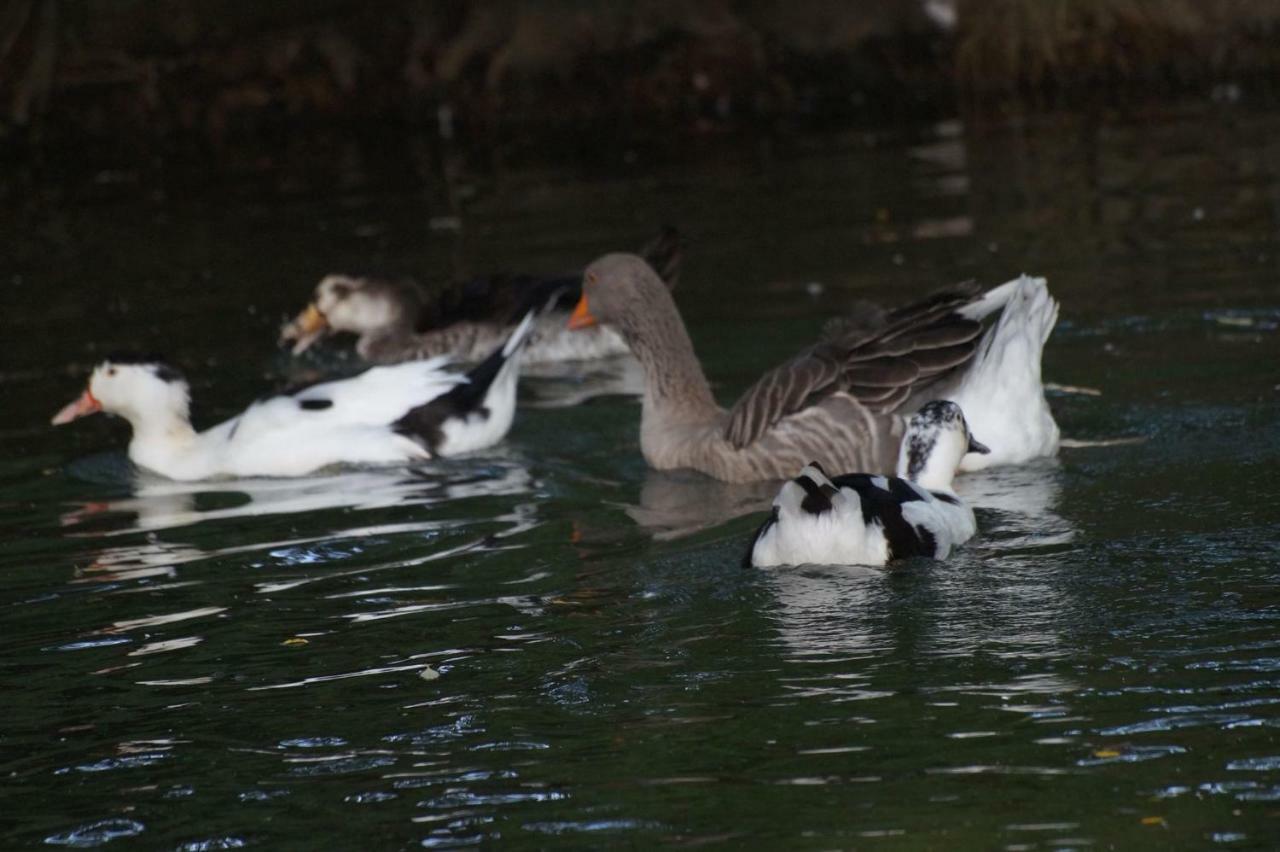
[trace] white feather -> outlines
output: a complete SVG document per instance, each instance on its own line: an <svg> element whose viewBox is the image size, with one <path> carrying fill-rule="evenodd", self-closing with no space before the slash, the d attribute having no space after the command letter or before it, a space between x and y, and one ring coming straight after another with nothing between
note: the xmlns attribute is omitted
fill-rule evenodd
<svg viewBox="0 0 1280 852"><path fill-rule="evenodd" d="M945 396L960 405L972 430L993 451L986 455L970 453L962 460L960 470L971 471L997 465L1021 463L1037 457L1055 455L1061 435L1044 396L1041 371L1042 350L1057 319L1059 307L1048 291L1045 279L1024 276L988 291L983 298L961 309L959 313L976 320L1002 309L1002 314L981 341L977 354L956 385Z"/></svg>
<svg viewBox="0 0 1280 852"><path fill-rule="evenodd" d="M216 428L234 429L233 443L243 445L261 440L263 436L297 429L310 434L356 426L385 426L400 418L410 410L442 395L467 380L464 375L447 371L448 358L439 358L371 368L354 377L317 384L296 394L272 397L253 403L237 418ZM302 406L305 401L319 402L326 400L332 403L326 408L308 410Z"/></svg>
<svg viewBox="0 0 1280 852"><path fill-rule="evenodd" d="M190 428L187 383L162 377L153 365L103 363L90 378L90 391L106 411L126 417L134 428L128 454L136 464L172 479L190 481L215 477L302 476L335 464L392 464L431 457L430 451L420 441L397 430L396 423L413 409L428 403L469 380L466 376L446 371L444 358L371 368L358 376L316 385L292 395L275 396L252 404L240 415L199 434ZM450 419L440 426L450 438L441 451L468 451L492 445L505 435L513 420L518 356L505 361L485 400L491 411L489 418ZM531 327L528 317L507 347L511 353L521 345Z"/></svg>
<svg viewBox="0 0 1280 852"><path fill-rule="evenodd" d="M451 456L469 452L489 446L501 439L509 430L513 422L516 406L518 377L523 350L535 328L535 312L529 311L504 344L502 351L505 361L487 390L482 404L483 414L476 412L459 419L454 417L441 425L444 439L437 448L440 455Z"/></svg>
<svg viewBox="0 0 1280 852"><path fill-rule="evenodd" d="M909 470L916 481L904 479L896 483L880 475L853 480L862 490L845 483L839 487L813 464L806 466L795 479L784 484L773 503L774 515L759 529L748 558L755 567L809 564L884 566L895 555L886 528L886 520L894 526L896 543L911 543L912 552L926 552L929 538L933 540L932 557L941 559L977 532L973 510L961 501L950 486L956 469L971 441L964 416L950 403L935 401L910 420L900 451L899 476L904 477ZM821 494L812 492L799 482L807 479ZM868 511L863 513L863 496L869 498ZM939 407L947 414L954 409L954 416L938 416ZM901 521L914 529L902 530ZM886 512L885 505L896 507Z"/></svg>

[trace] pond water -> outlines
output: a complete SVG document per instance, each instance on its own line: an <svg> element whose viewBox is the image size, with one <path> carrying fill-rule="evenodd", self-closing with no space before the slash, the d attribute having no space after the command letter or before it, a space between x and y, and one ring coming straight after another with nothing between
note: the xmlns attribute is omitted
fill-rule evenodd
<svg viewBox="0 0 1280 852"><path fill-rule="evenodd" d="M302 155L251 163L218 182L178 167L101 173L93 181L12 176L0 236L9 249L0 424L0 845L186 849L446 847L500 841L517 847L696 846L892 849L1276 848L1280 843L1280 149L1280 112L1205 102L1095 114L776 137L764 145L706 138L658 152L602 149L587 168L529 158L435 159L420 142L351 143L328 168ZM1050 395L1065 436L1086 444L1034 465L964 477L959 488L978 505L979 535L946 563L912 562L898 569L743 570L739 560L771 492L645 471L634 399L611 395L574 407L524 406L508 441L488 454L407 470L335 472L300 480L176 485L133 473L123 456L124 428L103 418L54 431L47 418L77 392L96 354L121 347L166 350L192 374L198 423L227 417L293 369L273 348L276 326L326 270L368 264L433 277L505 268L561 270L642 241L659 222L675 222L692 237L678 298L720 397L727 400L857 298L903 299L964 277L995 285L1023 271L1047 276L1063 312L1044 359L1047 380L1076 389ZM531 403L574 392L574 382L527 382Z"/></svg>

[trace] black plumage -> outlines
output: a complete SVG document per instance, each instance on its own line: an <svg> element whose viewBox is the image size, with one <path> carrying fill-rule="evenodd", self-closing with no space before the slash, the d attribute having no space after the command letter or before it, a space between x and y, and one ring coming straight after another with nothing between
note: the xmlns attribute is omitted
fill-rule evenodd
<svg viewBox="0 0 1280 852"><path fill-rule="evenodd" d="M760 538L764 536L770 528L778 523L779 515L779 508L774 506L769 516L757 530L750 542L741 563L743 568L750 568L754 567L752 559L756 545Z"/></svg>
<svg viewBox="0 0 1280 852"><path fill-rule="evenodd" d="M393 429L401 434L421 440L433 453L437 453L445 438L443 426L447 420L474 417L486 419L491 415L484 402L489 389L510 357L504 354L505 345L498 347L483 361L466 373L468 381L457 385L445 393L428 402L409 411L393 424ZM518 346L511 355L519 353Z"/></svg>
<svg viewBox="0 0 1280 852"><path fill-rule="evenodd" d="M914 556L935 557L938 545L933 535L926 530L905 520L902 509L904 504L925 499L916 486L899 477L880 477L865 473L856 473L832 477L831 482L837 488L850 488L859 495L864 524L880 523L889 546L890 559L900 559ZM875 484L876 479L882 480L886 487Z"/></svg>
<svg viewBox="0 0 1280 852"><path fill-rule="evenodd" d="M420 334L441 330L458 323L516 322L530 310L544 308L570 310L582 296L582 275L580 271L561 274L541 275L514 273L494 273L428 287L411 278L396 278L373 274L348 276L364 282L364 286L382 290L393 303L401 306L406 316L412 319L412 331ZM675 227L665 225L641 250L640 254L668 285L674 289L682 270L684 237ZM332 286L343 289L341 282Z"/></svg>
<svg viewBox="0 0 1280 852"><path fill-rule="evenodd" d="M793 480L803 488L806 494L801 503L801 509L810 514L819 515L832 510L833 506L830 498L837 493L836 489L828 485L819 485L807 476L802 475Z"/></svg>
<svg viewBox="0 0 1280 852"><path fill-rule="evenodd" d="M167 383L186 382L185 376L181 371L166 360L164 356L153 353L143 353L132 351L120 351L110 354L104 359L104 363L121 366L144 366L151 367L153 372L158 378Z"/></svg>

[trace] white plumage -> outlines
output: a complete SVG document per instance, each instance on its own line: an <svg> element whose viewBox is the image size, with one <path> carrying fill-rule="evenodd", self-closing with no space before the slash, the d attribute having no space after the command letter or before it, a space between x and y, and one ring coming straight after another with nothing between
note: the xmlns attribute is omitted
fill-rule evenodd
<svg viewBox="0 0 1280 852"><path fill-rule="evenodd" d="M944 559L952 548L971 538L977 529L973 512L950 488L956 469L965 453L989 453L987 447L972 438L959 407L948 401L932 401L911 418L902 443L896 477L857 473L829 478L816 462L808 464L796 478L785 483L773 503L773 513L757 531L747 555L747 563L756 567L807 564L884 565L893 560L916 556Z"/></svg>
<svg viewBox="0 0 1280 852"><path fill-rule="evenodd" d="M519 353L532 327L533 313L528 314L503 346L467 374L449 372L444 357L372 368L354 377L317 384L296 392L269 397L251 404L242 414L198 434L191 426L189 414L189 386L179 373L154 358L110 357L95 369L83 394L53 417L55 426L101 410L128 419L134 432L127 452L134 463L175 480L197 480L223 476L300 476L337 463L383 465L482 450L502 439L510 428L515 411Z"/></svg>
<svg viewBox="0 0 1280 852"><path fill-rule="evenodd" d="M1038 457L1055 455L1061 435L1044 396L1041 371L1042 352L1059 314L1059 304L1048 292L1046 279L1022 276L985 293L979 301L960 309L959 314L978 321L1003 308L995 324L986 332L970 366L961 372L954 385L942 392L933 392L960 405L969 427L992 447L990 454L967 454L958 469L970 471L1006 464L1019 464Z"/></svg>

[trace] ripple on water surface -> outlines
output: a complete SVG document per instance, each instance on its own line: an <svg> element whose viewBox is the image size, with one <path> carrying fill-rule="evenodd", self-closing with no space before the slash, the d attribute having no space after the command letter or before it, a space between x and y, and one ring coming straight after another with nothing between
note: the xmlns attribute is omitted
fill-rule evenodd
<svg viewBox="0 0 1280 852"><path fill-rule="evenodd" d="M1047 273L1064 315L1045 357L1053 408L1073 446L1055 460L963 477L957 487L976 507L980 534L946 563L911 562L895 570L742 570L742 549L774 491L646 471L637 448L635 400L609 397L571 408L546 405L583 384L531 385L510 440L490 455L406 470L336 472L302 479L176 484L134 474L116 453L65 463L83 448L121 445L108 425L46 434L27 421L67 371L42 305L16 304L14 355L33 363L0 376L9 405L0 472L0 598L5 617L0 672L12 695L6 707L4 844L221 849L346 843L445 847L506 841L528 845L957 848L1271 848L1277 835L1280 525L1280 400L1264 367L1280 358L1274 289L1274 175L1255 169L1276 139L1275 120L1239 112L1228 121L1153 117L1134 126L1024 124L1012 133L955 122L765 158L629 187L621 199L580 182L504 174L508 205L480 197L468 226L510 257L567 263L587 243L630 245L636 219L684 209L706 238L690 246L689 280L677 294L722 398L743 387L769 359L795 351L855 296L918 292L955 277L997 282L1024 268ZM86 300L119 291L118 332L147 340L155 327L206 348L215 410L231 411L255 358L236 335L275 335L264 299L301 274L287 258L313 257L316 221L341 254L344 234L379 233L379 254L410 269L423 265L424 192L344 197L338 206L189 211L170 200L160 243L148 208L143 229L85 209L107 242L85 238L83 257L164 258L167 280L205 279L183 265L212 253L217 286L198 306L135 298L138 270L75 269L77 252L49 254ZM551 258L569 227L577 248Z"/></svg>

